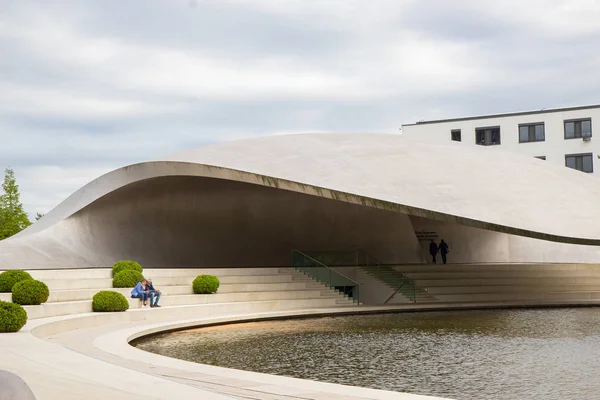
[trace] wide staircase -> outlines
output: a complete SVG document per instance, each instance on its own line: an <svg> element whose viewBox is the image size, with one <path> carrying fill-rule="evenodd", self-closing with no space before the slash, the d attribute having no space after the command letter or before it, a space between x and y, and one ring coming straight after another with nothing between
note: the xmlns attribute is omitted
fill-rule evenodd
<svg viewBox="0 0 600 400"><path fill-rule="evenodd" d="M522 302L528 304L542 303L547 304L559 303L564 304L600 304L600 265L592 264L479 264L411 265L397 266L393 268L414 281L417 287L427 293L430 297L422 302L447 303L501 303Z"/></svg>
<svg viewBox="0 0 600 400"><path fill-rule="evenodd" d="M343 267L359 269L365 274L378 281L389 289L389 294L385 300L385 304L394 299L394 303L405 303L430 302L434 300L428 293L417 286L414 281L402 273L389 266L383 266L375 256L361 249L347 249L343 250L293 250L292 255L292 266L296 269L333 288L353 298L354 301L360 304L360 287L365 283L358 273L355 278L350 278L339 269Z"/></svg>
<svg viewBox="0 0 600 400"><path fill-rule="evenodd" d="M361 270L368 275L378 280L390 288L390 294L385 301L386 304L393 300L401 297L409 302L418 303L424 303L435 302L437 299L426 290L418 286L415 281L404 274L391 267L387 266L373 265L375 266L360 266Z"/></svg>
<svg viewBox="0 0 600 400"><path fill-rule="evenodd" d="M310 277L291 268L229 268L209 269L179 268L177 269L144 269L144 276L151 277L156 288L161 290L163 294L159 304L164 307L179 307L206 304L219 304L260 303L270 309L279 310L306 308L326 308L356 305L351 299ZM92 296L102 290L112 290L122 293L129 300L130 308L140 308L140 301L129 297L130 289L112 288L112 270L108 268L95 269L53 270L36 270L28 271L34 279L40 280L47 284L50 290L50 295L47 302L38 306L25 306L29 319L33 319L92 312ZM216 294L193 294L192 282L195 277L202 274L216 275L221 282ZM11 293L0 293L0 300L11 301Z"/></svg>
<svg viewBox="0 0 600 400"><path fill-rule="evenodd" d="M360 297L360 283L344 274L334 269L322 262L322 258L317 255L314 257L298 250L292 250L292 267L293 269L335 291L346 298L359 305L361 304Z"/></svg>

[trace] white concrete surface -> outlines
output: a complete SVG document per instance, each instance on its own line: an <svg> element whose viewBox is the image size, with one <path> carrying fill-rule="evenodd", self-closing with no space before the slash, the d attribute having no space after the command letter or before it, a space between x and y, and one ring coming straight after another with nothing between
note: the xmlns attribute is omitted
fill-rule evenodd
<svg viewBox="0 0 600 400"><path fill-rule="evenodd" d="M600 266L555 264L542 265L491 264L487 265L417 265L396 267L437 296L437 304L408 304L388 306L357 306L319 284L311 283L320 289L310 288L306 277L288 268L243 270L215 269L210 272L224 274L223 278L240 276L268 278L274 274L293 277L282 283L254 283L249 285L296 285L298 280L302 288L267 291L231 292L212 295L166 295L162 300L166 306L158 309L134 308L122 313L90 313L90 301L58 301L40 306L26 306L30 319L22 331L14 334L0 334L0 368L18 374L31 388L38 400L113 399L179 399L190 398L223 399L331 399L335 400L382 399L418 400L425 397L281 377L191 363L143 352L129 346L128 341L143 335L170 329L198 326L205 324L252 320L279 317L390 311L430 310L538 306L600 305ZM31 271L58 280L71 280L87 286L86 271L97 280L105 280L110 270ZM166 271L149 270L159 288L162 279L191 278L200 270L173 269ZM89 289L74 289L79 294L90 294ZM143 386L146 392L141 396L138 389ZM58 313L71 315L52 316Z"/></svg>
<svg viewBox="0 0 600 400"><path fill-rule="evenodd" d="M296 315L329 314L356 308L303 309L299 308L287 311L271 311L269 307L258 304L254 306L236 307L212 305L208 307L198 306L135 310L119 313L93 313L33 320L20 332L15 334L0 334L0 368L16 373L31 387L38 400L105 399L118 400L150 398L162 400L192 398L219 399L380 399L418 400L435 398L295 379L182 362L136 350L127 344L128 339L146 333L174 327L193 326L209 323Z"/></svg>
<svg viewBox="0 0 600 400"><path fill-rule="evenodd" d="M208 304L228 304L249 305L260 303L266 308L287 309L301 307L312 307L317 308L347 305L353 305L352 300L299 272L291 268L215 268L203 270L190 268L164 270L150 269L144 270L145 275L153 278L155 285L163 294L160 300L161 306L186 306ZM88 313L92 311L92 298L99 290L107 290L119 292L127 298L131 309L140 308L141 302L137 299L130 299L131 288L112 288L109 276L113 274L109 267L102 269L38 270L28 270L36 279L42 279L50 287L50 295L47 302L38 306L25 306L29 320L65 315ZM214 294L193 294L191 283L196 276L205 273L209 273L218 277L221 283L218 292ZM11 301L11 293L2 293L0 300Z"/></svg>
<svg viewBox="0 0 600 400"><path fill-rule="evenodd" d="M600 245L600 226L588 222L600 218L600 186L588 175L516 154L453 144L424 143L396 135L358 134L276 136L214 145L152 161L118 169L95 180L71 196L34 225L14 237L0 243L0 264L7 268L71 268L102 265L99 260L107 260L107 247L143 257L144 237L137 226L116 242L110 226L99 225L98 214L126 222L136 208L129 204L121 204L117 215L112 215L109 197L133 184L144 186L161 177L192 177L243 183L313 196L385 211L389 217L381 217L382 225L394 214L405 214L467 226L547 240L587 245ZM406 253L416 258L421 255L409 220L372 231L369 235L347 237L344 245L374 235L382 235L370 244L379 247L378 253L394 249L393 243L403 246L390 259ZM298 243L281 242L281 252L296 247ZM103 205L90 214L84 211L100 200ZM184 237L177 236L173 245L190 238L191 232ZM597 256L596 247L588 247L588 257ZM154 245L168 241L169 235L156 242L148 241ZM566 251L576 257L581 249ZM256 247L249 246L245 251L252 252ZM569 208L564 204L577 204Z"/></svg>

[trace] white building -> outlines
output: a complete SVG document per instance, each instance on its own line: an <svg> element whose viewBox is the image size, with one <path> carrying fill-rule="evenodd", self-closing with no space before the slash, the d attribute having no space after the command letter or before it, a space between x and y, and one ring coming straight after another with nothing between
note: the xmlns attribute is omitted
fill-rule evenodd
<svg viewBox="0 0 600 400"><path fill-rule="evenodd" d="M402 125L402 135L440 142L449 141L461 142L465 145L482 145L520 153L589 173L600 173L600 138L593 140L593 121L600 121L600 105L584 106L541 110L438 120L422 121L412 124Z"/></svg>

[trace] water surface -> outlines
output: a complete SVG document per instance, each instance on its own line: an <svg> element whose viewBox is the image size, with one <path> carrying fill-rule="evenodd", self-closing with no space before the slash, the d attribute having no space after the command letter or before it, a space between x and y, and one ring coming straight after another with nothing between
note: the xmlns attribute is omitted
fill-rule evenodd
<svg viewBox="0 0 600 400"><path fill-rule="evenodd" d="M286 376L381 389L461 399L516 399L527 400L600 399L600 308L575 308L570 309L512 310L491 310L346 316L250 323L204 328L159 335L140 340L134 345L147 351L194 362Z"/></svg>

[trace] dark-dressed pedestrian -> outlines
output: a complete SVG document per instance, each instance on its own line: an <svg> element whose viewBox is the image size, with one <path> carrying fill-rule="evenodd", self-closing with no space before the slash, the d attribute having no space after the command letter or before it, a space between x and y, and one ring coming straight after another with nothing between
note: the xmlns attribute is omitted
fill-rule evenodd
<svg viewBox="0 0 600 400"><path fill-rule="evenodd" d="M447 255L449 252L449 248L446 242L442 239L439 246L439 250L442 258L443 264L446 264L447 262Z"/></svg>
<svg viewBox="0 0 600 400"><path fill-rule="evenodd" d="M429 251L432 258L432 263L435 264L436 264L436 256L438 252L438 246L433 239L432 239L429 246Z"/></svg>

